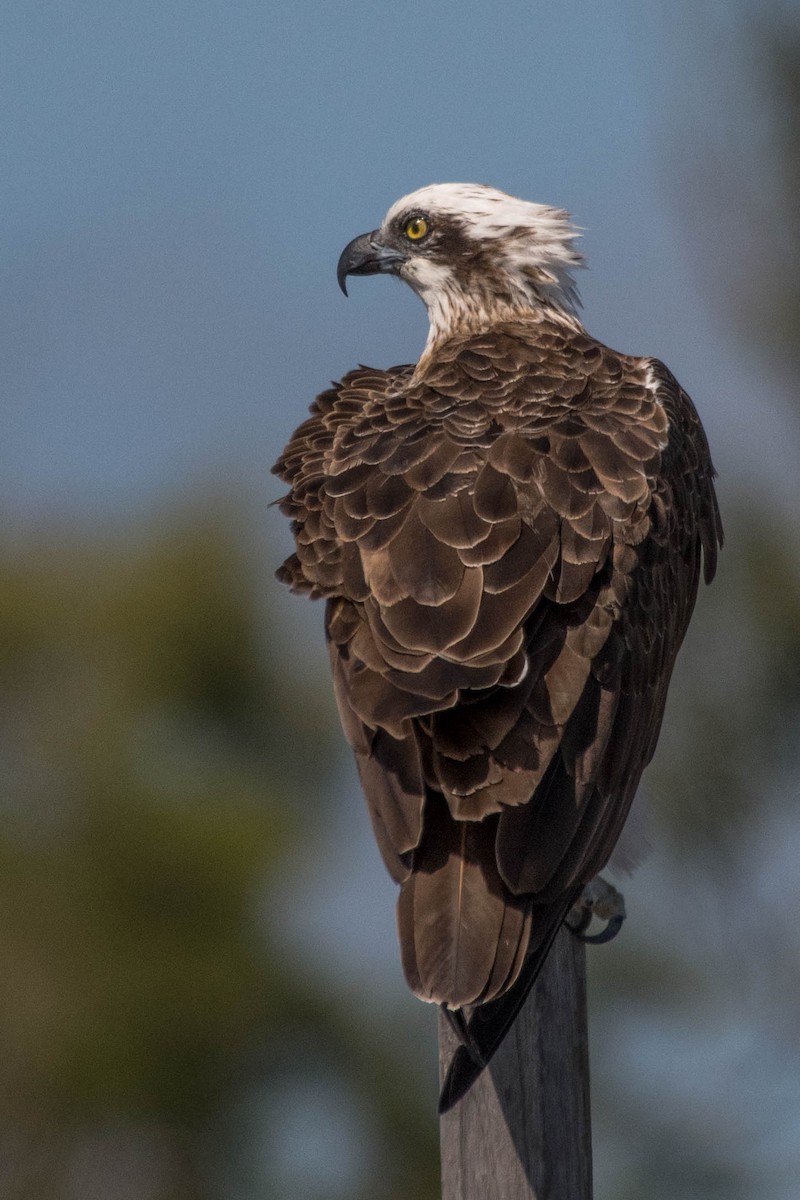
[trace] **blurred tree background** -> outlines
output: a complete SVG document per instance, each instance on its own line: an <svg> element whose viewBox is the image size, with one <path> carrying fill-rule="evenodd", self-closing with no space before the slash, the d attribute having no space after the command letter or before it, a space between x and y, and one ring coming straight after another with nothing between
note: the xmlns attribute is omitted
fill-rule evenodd
<svg viewBox="0 0 800 1200"><path fill-rule="evenodd" d="M796 507L796 481L775 479L768 441L743 444L741 479L720 479L726 540L716 581L701 598L676 670L659 750L642 783L655 855L624 890L634 917L610 955L590 955L594 1130L599 1152L598 1195L616 1200L691 1198L695 1200L749 1200L767 1196L789 1200L800 1191L800 939L796 917L800 896L800 826L797 805L800 770L800 541L796 519L787 519L774 491L789 488ZM702 55L725 24L720 13L682 10L688 27L697 33L696 74L684 97L684 137L667 144L665 183L679 222L693 231L697 270L709 300L736 335L773 366L781 364L796 403L785 411L786 434L797 455L800 411L796 382L800 368L800 209L800 24L796 11L782 7L779 15L757 8L733 46L720 37L720 50L729 55L718 94L710 98ZM741 86L742 79L757 80L756 95ZM766 398L755 395L756 412Z"/></svg>
<svg viewBox="0 0 800 1200"><path fill-rule="evenodd" d="M438 1196L434 1020L427 1008L365 991L292 942L301 893L329 857L342 752L320 644L309 653L302 618L273 605L262 574L281 554L253 530L267 518L251 499L199 492L138 518L82 524L51 521L20 539L11 531L0 548L2 807L0 830L0 1187L1 1200L395 1200ZM659 752L645 782L655 854L625 889L632 918L615 946L590 954L594 1111L599 1200L794 1200L800 1186L800 925L797 717L800 700L800 578L797 529L752 482L771 465L758 445L743 447L743 483L722 479L727 542L716 584L702 598L677 670ZM735 120L717 122L709 145L692 125L690 89L681 145L666 149L677 223L701 231L695 252L710 300L739 336L797 378L800 142L800 26L790 10L768 21L756 11L727 71ZM761 79L760 101L743 124L735 82L740 69Z"/></svg>
<svg viewBox="0 0 800 1200"><path fill-rule="evenodd" d="M260 603L240 513L221 501L158 514L157 520L93 538L61 530L2 553L4 816L0 847L0 1047L0 1195L4 1197L157 1197L284 1196L279 1162L269 1162L269 1128L316 1121L341 1143L336 1164L305 1162L305 1195L383 1197L435 1194L435 1128L418 1102L419 1082L404 1045L332 992L330 982L300 968L277 936L283 918L272 886L292 868L300 838L310 832L324 854L326 778L334 729L328 695L313 681L298 680L291 649ZM309 796L318 810L309 823Z"/></svg>

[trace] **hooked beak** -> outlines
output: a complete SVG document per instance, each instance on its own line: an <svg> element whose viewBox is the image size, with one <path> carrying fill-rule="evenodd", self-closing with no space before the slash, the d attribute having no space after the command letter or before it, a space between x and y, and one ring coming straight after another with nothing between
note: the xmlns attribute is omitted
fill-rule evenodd
<svg viewBox="0 0 800 1200"><path fill-rule="evenodd" d="M346 279L348 275L370 275L380 273L394 273L399 265L404 261L404 256L397 250L389 247L380 240L380 229L356 237L346 246L340 257L337 268L337 280L342 291L347 297Z"/></svg>

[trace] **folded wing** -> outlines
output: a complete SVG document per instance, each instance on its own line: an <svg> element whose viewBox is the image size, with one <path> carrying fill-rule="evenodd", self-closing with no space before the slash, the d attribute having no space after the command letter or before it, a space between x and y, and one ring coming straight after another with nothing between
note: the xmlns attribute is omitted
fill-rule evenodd
<svg viewBox="0 0 800 1200"><path fill-rule="evenodd" d="M702 549L710 572L719 533L707 447L690 401L661 365L622 359L588 339L561 349L562 377L541 375L542 346L498 330L452 349L422 383L412 383L410 368L355 372L320 399L277 466L293 487L282 507L294 518L297 550L282 572L294 587L328 598L326 624L339 712L359 768L378 842L389 870L400 884L399 927L405 973L416 994L455 1008L490 1001L511 989L527 956L548 945L573 896L607 862L658 734L670 673L694 601Z"/></svg>

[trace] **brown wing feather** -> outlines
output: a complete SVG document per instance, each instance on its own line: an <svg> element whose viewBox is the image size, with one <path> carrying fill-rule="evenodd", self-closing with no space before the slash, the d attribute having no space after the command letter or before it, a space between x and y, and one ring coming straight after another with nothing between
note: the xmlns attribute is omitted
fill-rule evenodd
<svg viewBox="0 0 800 1200"><path fill-rule="evenodd" d="M280 505L293 521L297 549L280 574L294 589L329 597L327 626L337 699L344 728L355 753L381 852L401 889L399 927L405 973L417 995L456 1007L489 1001L512 988L530 947L545 947L573 894L606 864L657 738L670 674L694 603L702 555L710 579L721 534L707 444L692 404L661 363L624 358L565 326L545 321L498 326L478 336L451 339L432 357L421 380L407 366L383 373L361 368L319 398L275 467L292 489Z"/></svg>

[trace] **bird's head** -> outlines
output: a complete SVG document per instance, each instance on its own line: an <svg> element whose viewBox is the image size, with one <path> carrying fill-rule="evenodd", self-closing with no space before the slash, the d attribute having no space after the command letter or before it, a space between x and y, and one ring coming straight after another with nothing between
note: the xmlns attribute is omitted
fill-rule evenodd
<svg viewBox="0 0 800 1200"><path fill-rule="evenodd" d="M344 292L347 275L391 273L406 281L426 304L431 322L430 344L454 333L488 327L496 321L549 311L574 322L579 299L571 271L584 261L572 244L579 235L563 210L518 199L483 184L438 184L427 186L398 200L389 210L379 229L351 240L339 259L337 277Z"/></svg>

